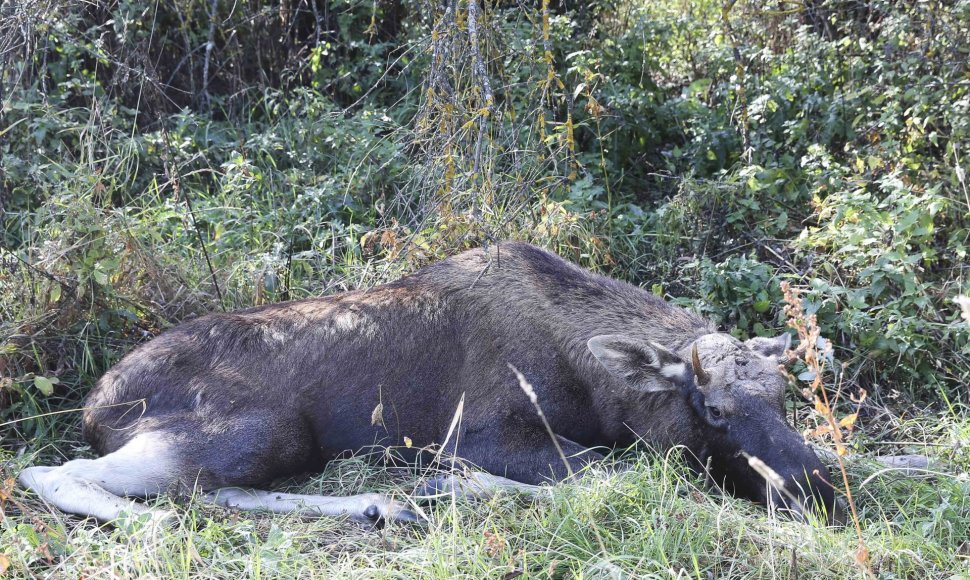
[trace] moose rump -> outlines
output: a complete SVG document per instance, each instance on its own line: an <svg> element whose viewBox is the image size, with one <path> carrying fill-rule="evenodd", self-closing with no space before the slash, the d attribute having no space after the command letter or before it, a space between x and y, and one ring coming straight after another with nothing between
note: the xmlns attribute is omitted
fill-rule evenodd
<svg viewBox="0 0 970 580"><path fill-rule="evenodd" d="M179 325L133 351L101 378L86 402L83 420L84 435L103 459L76 460L57 468L29 468L20 479L38 492L41 484L60 485L62 480L96 484L113 495L143 497L165 492L261 485L286 475L318 470L338 453L377 444L399 444L404 434L421 445L435 441L440 411L447 414L447 393L432 386L454 384L455 367L441 362L461 360L461 348L440 322L448 319L425 292L392 285L369 291L207 316ZM97 506L57 506L65 511L94 515L105 522L116 518L118 506L140 513L142 505L111 500L102 511L90 511ZM410 517L393 502L367 499L373 503ZM370 419L383 398L384 421L375 425ZM405 354L400 345L415 345L416 335L425 338L423 346ZM375 516L350 513L369 520L386 515L381 508ZM121 473L139 472L127 480Z"/></svg>

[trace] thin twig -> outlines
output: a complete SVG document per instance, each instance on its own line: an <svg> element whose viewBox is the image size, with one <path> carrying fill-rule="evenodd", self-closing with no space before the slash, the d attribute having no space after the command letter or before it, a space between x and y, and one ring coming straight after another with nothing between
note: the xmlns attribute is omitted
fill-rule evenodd
<svg viewBox="0 0 970 580"><path fill-rule="evenodd" d="M203 80L202 91L200 95L200 104L202 109L209 110L210 101L208 92L209 80L209 70L211 53L214 47L214 39L216 28L216 13L218 6L218 0L212 0L209 12L209 28L207 40L205 47L205 53L203 71Z"/></svg>
<svg viewBox="0 0 970 580"><path fill-rule="evenodd" d="M730 43L736 68L737 84L737 95L740 108L740 118L739 122L742 141L742 158L746 163L750 163L752 154L748 123L748 111L745 84L745 66L730 21L730 13L734 6L736 0L729 0L723 7L721 13L725 34Z"/></svg>

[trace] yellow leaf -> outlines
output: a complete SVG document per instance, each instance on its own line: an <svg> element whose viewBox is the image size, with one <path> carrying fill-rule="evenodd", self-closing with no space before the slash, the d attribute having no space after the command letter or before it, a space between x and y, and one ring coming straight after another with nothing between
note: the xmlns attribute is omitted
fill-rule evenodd
<svg viewBox="0 0 970 580"><path fill-rule="evenodd" d="M412 446L412 441L409 437L405 436L403 437L405 445L407 448L411 448Z"/></svg>
<svg viewBox="0 0 970 580"><path fill-rule="evenodd" d="M10 561L9 557L4 554L0 554L0 576L4 575L10 566Z"/></svg>
<svg viewBox="0 0 970 580"><path fill-rule="evenodd" d="M961 295L954 299L954 300L961 309L961 315L968 325L970 325L970 297Z"/></svg>
<svg viewBox="0 0 970 580"><path fill-rule="evenodd" d="M852 413L842 418L839 422L839 427L849 427L853 426L856 421L857 417L857 413Z"/></svg>
<svg viewBox="0 0 970 580"><path fill-rule="evenodd" d="M831 432L832 430L831 425L825 424L820 426L813 430L812 429L811 435L815 437L820 437L820 436Z"/></svg>

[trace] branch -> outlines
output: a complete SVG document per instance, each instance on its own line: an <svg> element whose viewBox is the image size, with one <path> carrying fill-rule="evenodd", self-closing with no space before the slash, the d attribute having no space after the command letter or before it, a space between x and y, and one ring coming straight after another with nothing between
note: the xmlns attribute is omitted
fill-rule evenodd
<svg viewBox="0 0 970 580"><path fill-rule="evenodd" d="M481 115L487 117L492 112L494 101L490 82L479 48L478 25L478 17L479 13L478 0L468 0L468 25L470 44L475 74L479 81L483 105L480 110ZM475 151L475 162L473 172L477 174L480 168L481 146L484 136L485 122L479 121L479 131Z"/></svg>
<svg viewBox="0 0 970 580"><path fill-rule="evenodd" d="M203 72L203 80L202 93L200 96L200 103L204 109L209 109L209 104L208 86L209 84L209 66L211 53L214 47L214 39L216 28L216 13L218 5L218 0L212 0L209 12L209 25L208 38L205 47L205 54Z"/></svg>

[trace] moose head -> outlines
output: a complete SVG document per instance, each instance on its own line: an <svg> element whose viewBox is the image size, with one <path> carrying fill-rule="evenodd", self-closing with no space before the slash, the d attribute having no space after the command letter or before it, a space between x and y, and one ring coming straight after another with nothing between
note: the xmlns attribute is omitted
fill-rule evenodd
<svg viewBox="0 0 970 580"><path fill-rule="evenodd" d="M833 521L840 521L842 517L828 470L785 418L785 378L778 366L791 342L787 333L773 339L757 338L742 342L727 334L714 333L703 335L676 352L656 342L619 335L599 335L588 340L588 347L597 360L613 375L640 393L676 392L686 401L685 411L676 421L687 423L685 432L698 433L687 442L699 464L715 483L737 496L799 514L809 508Z"/></svg>

